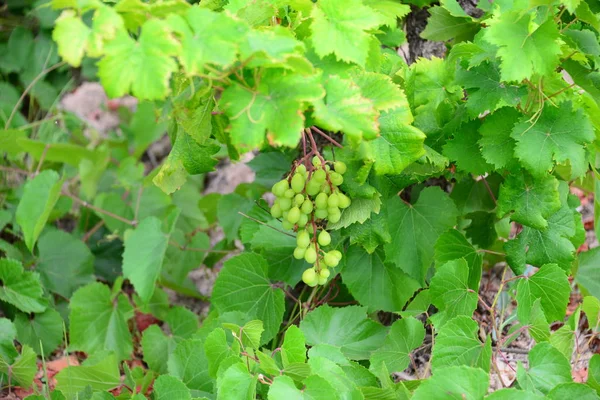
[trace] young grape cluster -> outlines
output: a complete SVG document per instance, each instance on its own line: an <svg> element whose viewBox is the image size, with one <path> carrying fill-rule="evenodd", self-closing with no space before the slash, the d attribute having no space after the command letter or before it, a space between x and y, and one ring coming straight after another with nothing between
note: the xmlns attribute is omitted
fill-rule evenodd
<svg viewBox="0 0 600 400"><path fill-rule="evenodd" d="M328 246L331 242L331 236L324 228L326 220L335 223L341 219L341 210L350 206L351 200L337 188L343 183L343 176L347 168L343 162L339 161L333 163L331 169L330 162L326 162L316 155L312 160L312 166L308 170L305 164L299 164L286 179L279 181L272 187L272 191L276 198L271 210L272 217L283 219L282 224L285 229L293 229L297 231L297 245L293 254L296 259L303 259L313 266L305 270L301 279L308 285L312 287L325 284L330 274L329 268L338 266L343 254L337 250L324 251L323 248Z"/></svg>

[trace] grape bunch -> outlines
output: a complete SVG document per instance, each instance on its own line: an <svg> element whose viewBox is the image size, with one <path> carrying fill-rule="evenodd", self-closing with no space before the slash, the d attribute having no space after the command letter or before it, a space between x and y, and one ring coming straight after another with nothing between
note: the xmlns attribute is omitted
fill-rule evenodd
<svg viewBox="0 0 600 400"><path fill-rule="evenodd" d="M337 161L333 163L324 161L321 157L315 156L312 160L312 165L308 167L304 164L298 164L289 176L273 185L272 191L276 198L271 210L271 215L276 218L282 218L282 224L285 229L292 229L297 231L297 246L294 251L293 256L297 259L303 259L313 266L305 270L301 279L308 285L312 287L325 284L330 274L329 268L337 267L342 257L342 253L337 250L324 251L323 248L328 246L331 242L331 236L324 228L327 221L335 223L341 219L341 210L350 206L351 200L337 188L343 183L343 176L347 168L343 162Z"/></svg>

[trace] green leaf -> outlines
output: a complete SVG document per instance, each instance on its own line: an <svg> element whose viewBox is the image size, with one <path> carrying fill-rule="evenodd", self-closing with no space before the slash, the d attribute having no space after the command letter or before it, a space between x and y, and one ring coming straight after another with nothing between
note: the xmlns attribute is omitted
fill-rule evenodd
<svg viewBox="0 0 600 400"><path fill-rule="evenodd" d="M377 213L379 214L372 213L369 219L368 219L363 223L354 223L344 230L344 235L350 236L350 243L360 245L370 254L374 252L378 246L391 242L391 237L389 232L388 223L383 212Z"/></svg>
<svg viewBox="0 0 600 400"><path fill-rule="evenodd" d="M24 271L22 264L18 261L11 259L0 259L0 300L4 301L27 313L36 312L42 312L47 308L48 302L43 296L43 288L38 274L30 271Z"/></svg>
<svg viewBox="0 0 600 400"><path fill-rule="evenodd" d="M492 114L487 116L484 121L479 130L482 137L479 141L481 148L481 153L486 162L493 165L497 169L501 169L510 165L514 159L514 154L515 140L511 137L511 133L515 124L521 115L518 111L510 107L504 107Z"/></svg>
<svg viewBox="0 0 600 400"><path fill-rule="evenodd" d="M372 141L365 143L366 147L370 147L370 157L374 162L374 167L377 174L399 174L407 167L425 154L425 150L423 144L426 137L424 133L409 124L412 122L412 117L408 118L402 118L406 114L400 109L395 109L388 112L384 112L379 119L380 127L380 136Z"/></svg>
<svg viewBox="0 0 600 400"><path fill-rule="evenodd" d="M401 311L416 290L420 288L419 283L407 275L399 268L394 265L384 263L384 254L382 250L377 250L370 255L363 249L357 246L351 246L346 252L347 266L342 272L343 281L354 298L371 311L379 310L393 312Z"/></svg>
<svg viewBox="0 0 600 400"><path fill-rule="evenodd" d="M598 298L591 296L587 296L583 298L582 309L585 314L588 320L589 328L593 331L598 331L600 326L600 301Z"/></svg>
<svg viewBox="0 0 600 400"><path fill-rule="evenodd" d="M264 186L270 189L272 185L281 180L283 176L289 172L292 160L289 154L275 151L269 152L261 152L246 164L255 172L255 182Z"/></svg>
<svg viewBox="0 0 600 400"><path fill-rule="evenodd" d="M269 342L276 334L283 319L284 305L284 295L282 291L273 287L268 278L268 266L264 258L256 254L244 253L229 260L225 263L215 283L211 299L214 306L221 313L232 311L239 311L243 312L252 318L258 319L264 322L265 331L261 343Z"/></svg>
<svg viewBox="0 0 600 400"><path fill-rule="evenodd" d="M573 354L574 347L577 339L577 333L580 320L580 309L578 308L574 313L570 315L566 323L557 330L553 332L548 341L563 354L566 358L570 360Z"/></svg>
<svg viewBox="0 0 600 400"><path fill-rule="evenodd" d="M489 373L492 351L492 342L490 336L483 344L479 338L479 324L469 316L456 316L441 327L435 340L432 356L432 370L434 374L441 369L451 366L459 366L478 367Z"/></svg>
<svg viewBox="0 0 600 400"><path fill-rule="evenodd" d="M444 7L436 6L427 10L431 15L427 20L427 25L425 29L420 35L424 39L435 41L446 41L452 39L457 41L471 40L480 28L479 24L470 17L460 17L454 16Z"/></svg>
<svg viewBox="0 0 600 400"><path fill-rule="evenodd" d="M385 245L386 261L395 264L410 276L423 284L426 272L432 262L434 254L434 244L442 233L456 224L457 210L451 199L437 187L430 187L424 189L420 194L419 198L415 204L407 205L399 197L391 198L387 204L387 218L391 221L399 221L394 229L390 229L392 239L391 243Z"/></svg>
<svg viewBox="0 0 600 400"><path fill-rule="evenodd" d="M362 224L369 220L373 213L377 214L380 212L381 200L379 195L376 195L371 198L352 198L352 202L349 207L342 211L341 219L336 223L329 223L326 227L330 230L334 230L342 228L346 228L354 224Z"/></svg>
<svg viewBox="0 0 600 400"><path fill-rule="evenodd" d="M293 400L331 400L338 399L338 394L327 380L317 375L311 375L303 381L303 389L299 390L292 379L287 376L278 376L273 380L273 384L269 387L268 400L274 400L284 399Z"/></svg>
<svg viewBox="0 0 600 400"><path fill-rule="evenodd" d="M212 331L206 338L204 344L204 348L208 364L208 371L210 376L214 378L216 377L222 362L226 359L231 357L235 357L239 355L239 346L238 342L234 342L235 349L228 345L225 330L218 328Z"/></svg>
<svg viewBox="0 0 600 400"><path fill-rule="evenodd" d="M65 298L70 298L74 291L80 287L94 280L94 257L86 244L72 235L60 230L47 231L40 237L38 245L39 253L38 263L35 269L40 272L41 279L47 289L60 295Z"/></svg>
<svg viewBox="0 0 600 400"><path fill-rule="evenodd" d="M511 212L511 220L542 230L548 227L548 223L547 218L560 209L561 205L558 190L558 180L551 175L547 175L537 178L525 173L510 174L501 186L498 198L498 208L497 213L500 218Z"/></svg>
<svg viewBox="0 0 600 400"><path fill-rule="evenodd" d="M7 374L13 382L27 390L32 384L38 369L37 366L37 357L34 351L28 345L22 345L21 354L18 355L10 365L2 358L0 358L0 372Z"/></svg>
<svg viewBox="0 0 600 400"><path fill-rule="evenodd" d="M344 7L340 7L334 0L325 0L318 3L312 10L312 23L310 27L312 33L311 40L316 53L322 58L330 54L334 54L338 60L355 63L364 67L366 62L369 50L371 37L366 31L377 27L382 24L380 15L370 8L366 6L359 0L352 0L346 3Z"/></svg>
<svg viewBox="0 0 600 400"><path fill-rule="evenodd" d="M313 374L325 379L336 391L339 397L345 399L360 398L360 392L357 386L357 383L352 380L345 374L343 369L332 361L321 357L309 358L308 365Z"/></svg>
<svg viewBox="0 0 600 400"><path fill-rule="evenodd" d="M519 363L517 371L517 380L521 388L530 391L534 391L538 390L546 394L560 383L572 382L570 363L562 354L549 343L546 342L537 344L528 354L529 364L529 370L527 370Z"/></svg>
<svg viewBox="0 0 600 400"><path fill-rule="evenodd" d="M596 400L600 399L600 397L593 389L586 385L581 383L573 383L564 383L556 386L548 393L547 398L550 400L571 399L592 400Z"/></svg>
<svg viewBox="0 0 600 400"><path fill-rule="evenodd" d="M453 134L453 138L447 142L443 149L443 154L451 160L456 162L458 169L476 175L481 175L491 170L491 165L487 164L481 153L478 142L481 137L479 132L480 122L476 120L461 125Z"/></svg>
<svg viewBox="0 0 600 400"><path fill-rule="evenodd" d="M341 131L357 139L363 138L374 139L379 131L379 126L378 121L379 113L375 107L374 102L363 95L360 88L349 79L344 79L336 75L333 75L326 78L324 84L326 95L323 99L317 99L313 102L314 108L314 117L319 126L326 129L334 132Z"/></svg>
<svg viewBox="0 0 600 400"><path fill-rule="evenodd" d="M168 324L172 335L176 341L189 338L194 334L195 334L199 327L198 315L183 306L174 306L169 311L165 320Z"/></svg>
<svg viewBox="0 0 600 400"><path fill-rule="evenodd" d="M154 371L159 374L165 374L167 371L167 363L170 355L175 348L176 343L174 338L166 336L158 325L153 324L144 330L141 342L144 362Z"/></svg>
<svg viewBox="0 0 600 400"><path fill-rule="evenodd" d="M240 362L232 365L224 371L217 381L217 400L249 400L255 398L256 386L256 377L250 374L245 364Z"/></svg>
<svg viewBox="0 0 600 400"><path fill-rule="evenodd" d="M527 326L531 336L536 342L547 341L550 337L550 326L547 320L541 305L541 299L532 297L528 284L518 288L517 297L517 313L520 323Z"/></svg>
<svg viewBox="0 0 600 400"><path fill-rule="evenodd" d="M213 382L209 374L209 365L202 341L194 339L189 339L178 343L176 348L169 357L168 366L169 374L182 380L189 389L204 392L212 392L213 388Z"/></svg>
<svg viewBox="0 0 600 400"><path fill-rule="evenodd" d="M411 65L406 82L406 93L415 115L424 114L435 111L439 105L445 102L455 102L463 96L462 89L454 80L454 73L452 69L448 68L443 59L434 57L430 59L422 58Z"/></svg>
<svg viewBox="0 0 600 400"><path fill-rule="evenodd" d="M466 316L471 317L477 305L478 299L477 292L469 288L468 284L469 274L469 268L465 259L461 258L456 260L450 261L438 267L436 272L430 283L431 302L441 311L434 316L435 322L433 323L440 327L453 318L457 316Z"/></svg>
<svg viewBox="0 0 600 400"><path fill-rule="evenodd" d="M29 346L39 355L49 356L63 341L64 323L60 314L52 308L48 308L42 313L30 315L19 313L15 316L14 323L18 336L20 342Z"/></svg>
<svg viewBox="0 0 600 400"><path fill-rule="evenodd" d="M85 50L87 46L88 38L91 30L77 15L74 10L65 10L56 21L52 36L58 47L58 51L61 57L72 66L79 67L84 56Z"/></svg>
<svg viewBox="0 0 600 400"><path fill-rule="evenodd" d="M183 16L170 13L168 20L170 26L181 38L182 51L179 59L188 75L194 75L203 72L206 64L225 66L232 64L236 59L239 43L244 37L248 28L245 24L235 20L226 14L214 12L202 7L190 7Z"/></svg>
<svg viewBox="0 0 600 400"><path fill-rule="evenodd" d="M117 192L105 192L103 193L99 193L94 199L94 206L122 217L128 220L134 220L134 213L130 205L125 202ZM104 214L97 212L97 216L103 220L110 231L115 232L124 233L131 225Z"/></svg>
<svg viewBox="0 0 600 400"><path fill-rule="evenodd" d="M552 322L557 320L562 321L565 315L570 293L570 286L565 272L556 264L546 264L539 269L533 276L528 279L522 279L519 283L517 290L518 294L522 291L529 294L531 299L531 304L536 299L540 299L543 310L549 322Z"/></svg>
<svg viewBox="0 0 600 400"><path fill-rule="evenodd" d="M104 350L113 351L119 360L129 358L133 350L131 335L126 321L133 316L133 309L129 302L124 294L119 294L114 302L109 288L101 283L92 283L77 290L73 295L69 304L70 312L69 316L70 322L70 346L72 350L79 350L90 354L95 352Z"/></svg>
<svg viewBox="0 0 600 400"><path fill-rule="evenodd" d="M17 333L15 325L9 320L5 318L0 318L0 363L4 361L5 362L11 364L18 355L17 351L15 347L14 340L16 339Z"/></svg>
<svg viewBox="0 0 600 400"><path fill-rule="evenodd" d="M578 268L575 277L576 282L593 296L600 299L600 283L598 280L598 275L600 271L600 248L595 248L588 251L580 253L579 256Z"/></svg>
<svg viewBox="0 0 600 400"><path fill-rule="evenodd" d="M588 377L587 384L595 390L600 395L600 355L594 354L589 362L588 373Z"/></svg>
<svg viewBox="0 0 600 400"><path fill-rule="evenodd" d="M486 400L542 400L547 398L542 395L532 392L522 390L518 390L513 388L507 388L496 391L485 397Z"/></svg>
<svg viewBox="0 0 600 400"><path fill-rule="evenodd" d="M98 362L91 364L85 364L81 366L70 366L60 371L55 377L57 381L56 389L66 394L67 398L75 398L76 394L88 387L95 391L104 391L113 389L121 384L120 374L117 357L112 353Z"/></svg>
<svg viewBox="0 0 600 400"><path fill-rule="evenodd" d="M385 339L383 346L372 353L370 360L370 367L371 371L377 371L380 363L384 363L388 371L393 372L402 371L406 369L410 362L410 353L421 345L425 337L425 329L422 322L412 317L408 317L399 320L393 323Z"/></svg>
<svg viewBox="0 0 600 400"><path fill-rule="evenodd" d="M175 60L171 57L180 51L179 43L172 36L166 23L152 18L143 24L138 42L131 38L127 32L119 31L113 40L109 41L105 47L105 55L98 64L98 75L109 97L119 97L131 92L138 98L151 100L164 98L168 94L170 77L177 67Z"/></svg>
<svg viewBox="0 0 600 400"><path fill-rule="evenodd" d="M277 69L270 69L263 74L254 92L239 84L233 84L227 87L222 94L219 104L231 121L231 138L233 144L254 147L258 146L264 142L266 132L270 144L281 145L292 147L298 144L304 124L303 112L306 107L306 102L313 102L323 97L324 93L316 75L305 76Z"/></svg>
<svg viewBox="0 0 600 400"><path fill-rule="evenodd" d="M367 307L352 306L341 308L334 308L324 305L307 314L300 324L300 328L305 335L307 344L311 346L326 344L339 347L344 355L350 359L361 360L370 358L371 353L382 345L386 334L386 329L381 325L367 318Z"/></svg>
<svg viewBox="0 0 600 400"><path fill-rule="evenodd" d="M297 326L293 325L286 330L283 343L281 347L281 357L284 368L293 363L302 363L306 362L306 347L304 334Z"/></svg>
<svg viewBox="0 0 600 400"><path fill-rule="evenodd" d="M379 14L383 24L387 26L392 28L396 27L397 23L397 19L402 18L407 15L410 11L410 7L405 4L401 4L393 0L363 0L363 3L367 6L371 8Z"/></svg>
<svg viewBox="0 0 600 400"><path fill-rule="evenodd" d="M162 267L163 276L167 275L169 279L182 284L189 273L193 270L199 267L206 256L208 252L198 251L198 250L210 248L210 240L207 234L200 232L195 234L191 238L187 237L179 230L175 230L171 236L170 240L185 248L182 249L173 245L167 247Z"/></svg>
<svg viewBox="0 0 600 400"><path fill-rule="evenodd" d="M360 87L362 95L366 98L371 100L377 110L385 111L392 109L397 109L396 114L401 113L406 123L412 122L412 118L408 102L406 96L399 86L394 83L390 77L384 74L371 72L361 72L353 77L353 82Z"/></svg>
<svg viewBox="0 0 600 400"><path fill-rule="evenodd" d="M156 380L153 385L154 400L169 400L173 399L182 400L193 400L190 391L182 381L175 377L167 375L161 375Z"/></svg>
<svg viewBox="0 0 600 400"><path fill-rule="evenodd" d="M461 233L454 229L446 232L440 236L435 245L435 262L438 267L447 262L458 259L463 258L467 261L469 269L468 287L476 291L480 290L479 289L483 257L467 240Z"/></svg>
<svg viewBox="0 0 600 400"><path fill-rule="evenodd" d="M487 373L479 368L475 368L462 366L453 366L438 370L431 378L424 381L420 384L414 393L412 400L430 400L465 399L472 400L481 399L488 393L489 378Z"/></svg>
<svg viewBox="0 0 600 400"><path fill-rule="evenodd" d="M162 231L162 223L157 217L147 217L126 237L124 245L125 249L123 255L123 276L131 281L142 301L145 303L149 301L154 291L156 281L160 274L163 261L168 244L169 236Z"/></svg>
<svg viewBox="0 0 600 400"><path fill-rule="evenodd" d="M570 102L563 102L557 107L550 105L546 103L540 117L533 123L526 122L527 117L523 117L522 122L515 126L511 135L516 142L515 155L520 161L523 166L535 175L542 175L554 168L554 162L563 164L569 162L571 167L571 178L579 177L587 171L588 165L585 155L585 145L593 141L595 137L591 122L581 109L574 110Z"/></svg>
<svg viewBox="0 0 600 400"><path fill-rule="evenodd" d="M540 25L531 23L536 13L530 13L523 15L518 11L512 11L499 14L489 21L489 28L485 29L484 38L489 42L499 47L497 54L502 59L500 67L502 81L518 81L531 78L534 74L545 75L551 74L558 64L560 52L559 31L552 17Z"/></svg>
<svg viewBox="0 0 600 400"><path fill-rule="evenodd" d="M24 184L23 194L16 211L16 221L20 225L23 232L25 242L29 250L33 251L34 246L37 239L45 226L49 216L60 195L62 183L57 172L50 170L45 170L40 173L31 180L29 180Z"/></svg>

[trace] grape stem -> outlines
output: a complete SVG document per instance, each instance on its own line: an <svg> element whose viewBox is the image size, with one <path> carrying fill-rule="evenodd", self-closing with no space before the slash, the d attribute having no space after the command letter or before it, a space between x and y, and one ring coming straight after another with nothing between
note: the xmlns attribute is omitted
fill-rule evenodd
<svg viewBox="0 0 600 400"><path fill-rule="evenodd" d="M317 254L316 264L317 270L316 268L317 273L319 273L321 269L320 270L319 259L319 247L317 237L317 228L316 224L314 220L314 213L311 218L311 222L313 227L313 231L314 235L313 236L313 240L315 245L315 249Z"/></svg>
<svg viewBox="0 0 600 400"><path fill-rule="evenodd" d="M343 147L340 143L336 141L324 132L315 126L314 126L310 128L324 138L334 145L340 148L344 148Z"/></svg>

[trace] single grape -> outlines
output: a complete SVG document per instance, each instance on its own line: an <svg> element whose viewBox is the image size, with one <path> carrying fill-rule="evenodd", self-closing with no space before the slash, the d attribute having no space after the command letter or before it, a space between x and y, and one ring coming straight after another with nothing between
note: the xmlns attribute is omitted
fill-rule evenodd
<svg viewBox="0 0 600 400"><path fill-rule="evenodd" d="M339 203L339 198L337 194L338 193L331 193L333 194L329 195L327 202L328 207L338 207Z"/></svg>
<svg viewBox="0 0 600 400"><path fill-rule="evenodd" d="M296 237L297 246L303 248L307 248L310 244L310 234L305 230L299 230Z"/></svg>
<svg viewBox="0 0 600 400"><path fill-rule="evenodd" d="M318 194L315 199L315 205L317 209L326 209L328 205L328 198L327 194L321 192L321 193Z"/></svg>
<svg viewBox="0 0 600 400"><path fill-rule="evenodd" d="M340 260L337 258L335 254L334 255L331 251L327 253L326 253L324 257L324 263L329 267L336 267L339 263Z"/></svg>
<svg viewBox="0 0 600 400"><path fill-rule="evenodd" d="M301 165L298 165L295 171L297 173L299 173L303 175L306 175L307 171L306 166L303 164L299 164Z"/></svg>
<svg viewBox="0 0 600 400"><path fill-rule="evenodd" d="M316 182L314 179L310 179L306 185L306 193L311 196L313 196L317 195L320 191L321 187L321 183Z"/></svg>
<svg viewBox="0 0 600 400"><path fill-rule="evenodd" d="M310 286L314 286L318 283L318 279L315 271L314 268L308 268L303 272L302 277L302 281L308 285Z"/></svg>
<svg viewBox="0 0 600 400"><path fill-rule="evenodd" d="M294 224L291 223L286 219L282 221L282 227L287 230L293 229L294 225Z"/></svg>
<svg viewBox="0 0 600 400"><path fill-rule="evenodd" d="M341 161L336 161L334 164L334 171L342 175L347 171L347 167L345 163Z"/></svg>
<svg viewBox="0 0 600 400"><path fill-rule="evenodd" d="M287 219L290 223L295 224L297 223L300 217L300 209L296 206L294 206L294 207L290 209L288 215L287 214Z"/></svg>
<svg viewBox="0 0 600 400"><path fill-rule="evenodd" d="M338 207L331 206L327 208L328 213L331 214L335 214L340 213L340 211Z"/></svg>
<svg viewBox="0 0 600 400"><path fill-rule="evenodd" d="M316 209L314 212L314 214L315 218L320 219L325 219L328 217L328 213L326 209Z"/></svg>
<svg viewBox="0 0 600 400"><path fill-rule="evenodd" d="M329 195L331 193L331 189L330 185L326 182L322 184L321 188L321 192L322 192Z"/></svg>
<svg viewBox="0 0 600 400"><path fill-rule="evenodd" d="M312 264L316 262L317 258L317 253L314 247L313 246L309 246L306 250L304 257L305 260L310 264Z"/></svg>
<svg viewBox="0 0 600 400"><path fill-rule="evenodd" d="M280 218L282 215L282 211L280 206L278 202L271 207L271 215L275 218Z"/></svg>
<svg viewBox="0 0 600 400"><path fill-rule="evenodd" d="M324 246L328 246L331 242L331 237L329 233L327 231L323 230L319 233L318 240L319 245Z"/></svg>
<svg viewBox="0 0 600 400"><path fill-rule="evenodd" d="M299 260L304 258L305 253L306 249L305 248L297 247L294 249L293 256L294 258Z"/></svg>
<svg viewBox="0 0 600 400"><path fill-rule="evenodd" d="M297 223L299 227L303 227L307 225L309 218L307 214L302 213L301 212L300 217Z"/></svg>
<svg viewBox="0 0 600 400"><path fill-rule="evenodd" d="M313 173L312 178L313 179L321 184L326 181L326 172L322 169L318 169Z"/></svg>
<svg viewBox="0 0 600 400"><path fill-rule="evenodd" d="M304 189L305 183L305 179L303 175L299 173L295 173L293 177L291 182L291 186L292 190L296 193L301 193Z"/></svg>
<svg viewBox="0 0 600 400"><path fill-rule="evenodd" d="M317 280L318 280L318 284L321 285L322 285L326 284L327 280L327 278L325 277L319 276Z"/></svg>
<svg viewBox="0 0 600 400"><path fill-rule="evenodd" d="M296 193L295 193L293 189L289 189L285 191L284 196L286 198L293 199Z"/></svg>
<svg viewBox="0 0 600 400"><path fill-rule="evenodd" d="M342 253L338 250L331 250L329 253L333 254L338 260L341 260L342 258Z"/></svg>
<svg viewBox="0 0 600 400"><path fill-rule="evenodd" d="M342 193L338 193L338 207L342 209L344 209L350 206L351 202L351 201L349 197Z"/></svg>
<svg viewBox="0 0 600 400"><path fill-rule="evenodd" d="M283 198L279 198L279 205L282 211L287 211L291 208L292 204L292 200L290 198L282 197Z"/></svg>
<svg viewBox="0 0 600 400"><path fill-rule="evenodd" d="M294 204L300 206L303 204L304 200L304 196L301 194L296 194L294 198Z"/></svg>
<svg viewBox="0 0 600 400"><path fill-rule="evenodd" d="M330 275L331 274L330 270L326 268L322 268L320 272L319 271L319 276L327 279Z"/></svg>
<svg viewBox="0 0 600 400"><path fill-rule="evenodd" d="M310 214L313 210L313 204L311 200L307 199L302 203L301 210L304 214Z"/></svg>
<svg viewBox="0 0 600 400"><path fill-rule="evenodd" d="M312 159L312 163L314 167L322 165L321 164L321 160L318 156L314 156Z"/></svg>
<svg viewBox="0 0 600 400"><path fill-rule="evenodd" d="M285 192L289 187L288 181L284 179L280 181L273 185L272 189L272 193L277 197L283 197Z"/></svg>
<svg viewBox="0 0 600 400"><path fill-rule="evenodd" d="M331 169L329 165L325 165L325 169L326 171L330 171Z"/></svg>
<svg viewBox="0 0 600 400"><path fill-rule="evenodd" d="M336 172L331 172L330 175L330 179L332 183L336 186L338 186L342 184L344 179L343 179L342 175Z"/></svg>
<svg viewBox="0 0 600 400"><path fill-rule="evenodd" d="M338 209L337 213L335 213L333 214L328 212L328 218L329 222L334 223L338 223L341 218L341 213Z"/></svg>

